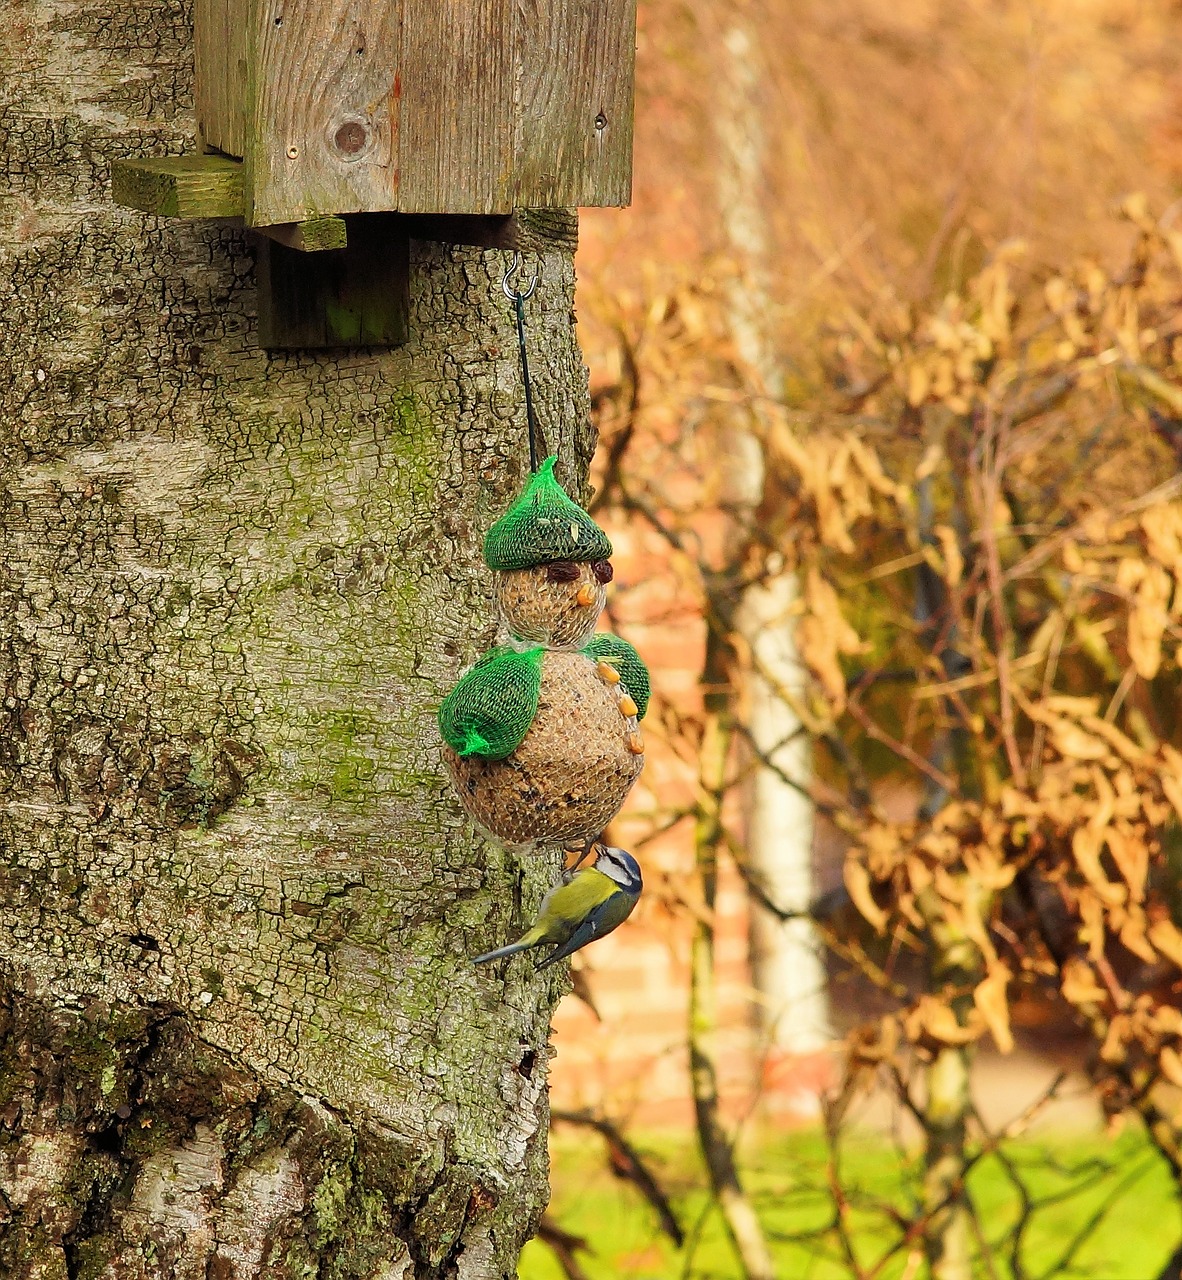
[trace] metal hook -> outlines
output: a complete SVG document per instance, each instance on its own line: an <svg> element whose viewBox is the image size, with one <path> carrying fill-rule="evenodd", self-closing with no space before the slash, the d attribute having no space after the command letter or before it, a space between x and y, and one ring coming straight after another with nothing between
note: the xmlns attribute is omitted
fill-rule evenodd
<svg viewBox="0 0 1182 1280"><path fill-rule="evenodd" d="M525 300L531 297L537 285L539 278L539 274L534 274L526 290L522 292L511 289L509 285L510 278L521 270L522 263L520 251L515 251L512 265L507 269L502 282L502 289L506 297L511 301Z"/></svg>

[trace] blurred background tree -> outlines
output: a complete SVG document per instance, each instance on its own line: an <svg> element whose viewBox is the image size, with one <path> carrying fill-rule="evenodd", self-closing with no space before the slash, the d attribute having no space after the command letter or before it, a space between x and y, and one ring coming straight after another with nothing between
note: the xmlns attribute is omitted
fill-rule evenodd
<svg viewBox="0 0 1182 1280"><path fill-rule="evenodd" d="M688 938L686 1027L703 1173L735 1248L732 1270L695 1271L692 1234L684 1274L814 1274L931 1276L1179 1274L1177 1205L1155 1216L1145 1255L1102 1258L1103 1223L1132 1175L1158 1177L1164 1206L1178 1197L1180 1049L1176 819L1182 791L1177 720L1182 418L1179 238L1173 201L1180 159L1177 12L1172 4L676 3L641 3L636 206L627 214L588 214L580 258L582 327L601 433L598 511L631 557L613 623L639 638L673 630L701 677L697 696L674 684L653 707L667 748L658 799L623 823L632 842L666 851L667 891L644 909ZM735 1148L749 1093L720 1086L718 1047L736 1013L717 1003L717 881L731 869L751 899L750 1000L763 1049L811 1055L827 1020L813 938L823 936L843 1046L824 1097L827 1145L813 1152L816 1176L770 1176L758 1153ZM999 1124L976 1105L972 1072L983 1036L1005 1054L1017 1037L1089 1079L1104 1115L1146 1136L1145 1158L1085 1159L1031 1164L1023 1135L1064 1085L1059 1075ZM912 1123L892 1185L868 1193L854 1122L864 1098L885 1089ZM841 886L813 881L810 804L818 811L818 842L843 868ZM674 1212L694 1204L695 1177L673 1163ZM609 988L613 951L592 958L591 998ZM821 1208L786 1230L784 1214L812 1194ZM780 952L796 985L766 958Z"/></svg>

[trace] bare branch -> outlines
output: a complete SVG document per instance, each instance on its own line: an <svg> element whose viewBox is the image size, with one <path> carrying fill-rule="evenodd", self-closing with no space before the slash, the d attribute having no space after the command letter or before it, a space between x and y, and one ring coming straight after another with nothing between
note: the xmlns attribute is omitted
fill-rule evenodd
<svg viewBox="0 0 1182 1280"><path fill-rule="evenodd" d="M567 1232L558 1226L549 1215L543 1215L537 1230L537 1238L549 1247L553 1253L567 1280L590 1280L576 1258L576 1252L591 1252L590 1246L585 1238Z"/></svg>
<svg viewBox="0 0 1182 1280"><path fill-rule="evenodd" d="M600 1134L607 1144L611 1170L616 1176L633 1183L656 1212L662 1229L677 1247L681 1248L685 1242L685 1234L666 1194L644 1160L613 1121L591 1113L555 1110L550 1113L552 1122L590 1128Z"/></svg>

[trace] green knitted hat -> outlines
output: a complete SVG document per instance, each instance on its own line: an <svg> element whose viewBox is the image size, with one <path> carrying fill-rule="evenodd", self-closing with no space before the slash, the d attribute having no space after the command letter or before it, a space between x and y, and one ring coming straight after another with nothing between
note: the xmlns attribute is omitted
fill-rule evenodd
<svg viewBox="0 0 1182 1280"><path fill-rule="evenodd" d="M486 653L461 679L443 701L438 714L438 722L443 738L461 758L476 755L489 760L505 759L521 744L537 713L541 680L541 666L544 649L541 645L519 652L510 646L500 646Z"/></svg>
<svg viewBox="0 0 1182 1280"><path fill-rule="evenodd" d="M606 535L585 510L568 497L553 476L556 455L544 461L513 505L489 530L484 541L484 557L489 567L495 570L523 569L559 561L589 562L610 559L613 547Z"/></svg>
<svg viewBox="0 0 1182 1280"><path fill-rule="evenodd" d="M637 719L643 719L651 697L651 684L648 669L635 648L627 641L610 633L596 633L580 652L595 660L605 659L618 671L623 685L637 706Z"/></svg>

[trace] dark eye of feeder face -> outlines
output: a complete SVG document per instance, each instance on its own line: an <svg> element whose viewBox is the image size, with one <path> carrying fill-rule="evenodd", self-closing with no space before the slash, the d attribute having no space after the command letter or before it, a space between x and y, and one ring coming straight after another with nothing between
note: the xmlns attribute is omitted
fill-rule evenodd
<svg viewBox="0 0 1182 1280"><path fill-rule="evenodd" d="M577 580L580 575L580 568L576 563L568 561L558 561L547 565L547 579L552 582L571 582Z"/></svg>
<svg viewBox="0 0 1182 1280"><path fill-rule="evenodd" d="M609 560L599 560L592 563L592 570L597 580L602 584L606 584L612 581L614 574L614 569Z"/></svg>

